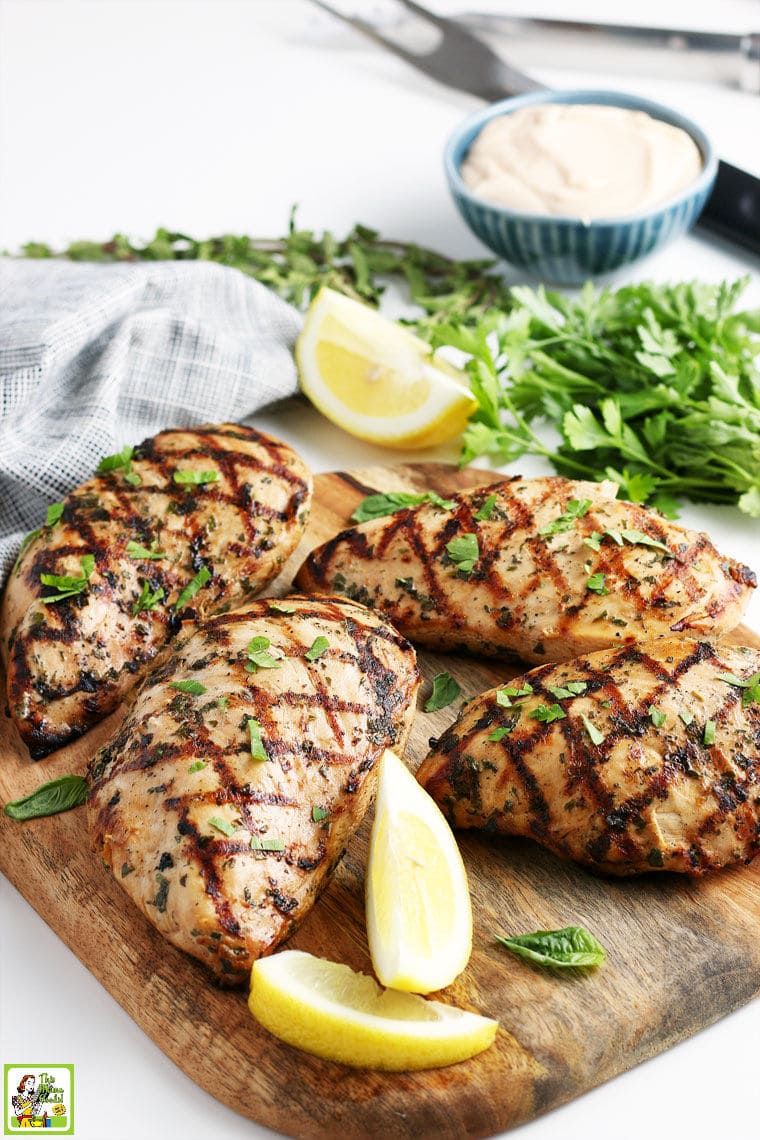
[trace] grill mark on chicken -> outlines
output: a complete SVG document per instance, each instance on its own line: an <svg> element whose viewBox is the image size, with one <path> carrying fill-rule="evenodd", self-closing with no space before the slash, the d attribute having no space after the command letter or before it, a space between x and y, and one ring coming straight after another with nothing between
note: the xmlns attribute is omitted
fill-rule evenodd
<svg viewBox="0 0 760 1140"><path fill-rule="evenodd" d="M302 531L311 491L309 472L289 448L253 429L221 427L166 431L134 448L131 465L140 485L127 484L122 470L103 473L67 495L59 523L42 529L12 573L3 604L3 645L8 647L8 700L10 711L34 759L80 735L114 708L164 643L176 634L182 623L253 594L269 581L295 546ZM83 555L92 553L96 565L84 591L49 605L39 603L51 591L40 582L40 574L80 575ZM175 484L174 472L187 467L219 472L217 480L201 484ZM181 592L204 566L211 576L200 592L177 613L176 604ZM152 593L164 592L152 609L132 613L145 582ZM160 559L133 557L125 550L130 541L165 552ZM223 446L224 439L242 441L235 452Z"/></svg>
<svg viewBox="0 0 760 1140"><path fill-rule="evenodd" d="M446 651L465 650L489 656L518 656L538 664L677 632L718 637L737 625L756 580L752 572L719 554L706 536L687 531L642 506L615 499L618 486L553 478L508 480L451 496L455 507L448 511L428 502L348 529L311 553L295 577L299 588L318 593L340 592L377 607L408 637L430 648ZM445 548L450 539L471 533L478 539L478 557L471 572L462 573ZM587 514L567 520L566 529L553 529L573 499L591 501ZM666 552L629 538L617 543L614 535L631 530L667 547ZM488 519L474 517L489 497L496 499ZM590 575L605 574L602 591L587 586ZM591 547L585 544L594 532L600 537Z"/></svg>
<svg viewBox="0 0 760 1140"><path fill-rule="evenodd" d="M341 855L369 802L376 760L386 746L406 741L419 680L411 647L375 614L345 599L289 598L294 614L272 613L266 600L209 619L178 639L173 650L144 682L122 727L91 764L88 822L93 842L123 887L149 919L169 939L208 965L223 984L244 982L254 958L272 951L304 917ZM246 672L247 644L261 633L270 637L274 653L285 653L279 668ZM258 720L267 760L252 759L246 727L249 718ZM195 677L207 690L196 697L168 689L175 677ZM328 637L330 649L312 663L303 656L320 633ZM162 910L155 905L157 864L167 884ZM229 825L232 810L235 835L213 834L215 814ZM270 835L281 841L282 849L266 850L260 845ZM134 868L124 880L118 877L122 862ZM315 820L312 805L319 805L327 816ZM327 677L339 686L339 696L329 691ZM300 716L314 718L306 734Z"/></svg>
<svg viewBox="0 0 760 1140"><path fill-rule="evenodd" d="M760 669L760 653L754 650L665 637L642 646L603 652L559 666L544 666L513 682L518 689L528 679L534 692L508 708L497 707L493 691L473 702L433 747L417 777L457 825L483 827L536 838L556 852L611 874L629 874L661 868L695 873L753 858L760 847L760 703L744 704L741 690L719 679L721 671L747 677ZM550 724L539 724L527 715L539 703L557 699L566 716ZM585 681L585 691L571 698L554 698L549 685L566 687L568 681ZM492 724L516 725L500 742L487 742ZM579 714L583 710L603 737L594 745ZM512 786L528 795L528 806L508 802ZM714 743L704 744L705 724L709 719L716 724ZM651 706L666 717L663 726L653 724ZM535 786L548 807L544 809L535 795Z"/></svg>

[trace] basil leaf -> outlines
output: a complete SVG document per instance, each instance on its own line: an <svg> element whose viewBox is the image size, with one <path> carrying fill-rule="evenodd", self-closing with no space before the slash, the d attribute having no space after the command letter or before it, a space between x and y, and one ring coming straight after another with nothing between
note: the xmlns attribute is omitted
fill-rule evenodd
<svg viewBox="0 0 760 1140"><path fill-rule="evenodd" d="M500 726L494 729L488 736L487 740L494 742L498 742L502 740L504 736L510 733L514 727L514 724L504 726Z"/></svg>
<svg viewBox="0 0 760 1140"><path fill-rule="evenodd" d="M587 578L586 585L588 590L601 596L608 595L610 591L605 584L606 577L605 573L598 572L591 575Z"/></svg>
<svg viewBox="0 0 760 1140"><path fill-rule="evenodd" d="M486 498L479 510L472 516L478 521L486 521L490 520L497 501L497 496L494 493Z"/></svg>
<svg viewBox="0 0 760 1140"><path fill-rule="evenodd" d="M188 766L188 773L194 773L198 771L202 770L207 766L207 762L201 760L197 760Z"/></svg>
<svg viewBox="0 0 760 1140"><path fill-rule="evenodd" d="M587 682L571 682L566 682L564 686L559 686L547 685L546 688L559 700L570 699L585 692L587 688Z"/></svg>
<svg viewBox="0 0 760 1140"><path fill-rule="evenodd" d="M310 648L304 655L306 659L311 662L315 661L325 653L329 649L330 645L329 640L325 637L320 635L315 640Z"/></svg>
<svg viewBox="0 0 760 1140"><path fill-rule="evenodd" d="M270 639L265 636L257 636L252 639L247 648L248 661L245 666L246 672L255 672L259 669L276 669L281 667L281 663L268 652L271 644Z"/></svg>
<svg viewBox="0 0 760 1140"><path fill-rule="evenodd" d="M583 927L571 926L560 930L550 931L537 931L533 933L511 937L495 935L496 939L512 953L538 965L555 968L589 968L601 965L606 960L606 951L593 935Z"/></svg>
<svg viewBox="0 0 760 1140"><path fill-rule="evenodd" d="M603 743L605 736L588 718L585 714L581 714L581 719L588 735L592 743L597 746Z"/></svg>
<svg viewBox="0 0 760 1140"><path fill-rule="evenodd" d="M183 590L180 594L174 606L175 612L181 609L185 606L195 597L198 592L211 578L211 571L205 566L200 570Z"/></svg>
<svg viewBox="0 0 760 1140"><path fill-rule="evenodd" d="M551 723L560 719L566 718L566 714L559 704L555 703L550 706L543 704L538 706L529 713L529 717L544 723Z"/></svg>
<svg viewBox="0 0 760 1140"><path fill-rule="evenodd" d="M444 499L435 492L414 493L400 492L377 493L366 497L351 515L351 520L358 523L393 514L403 509L428 502L445 510L452 510L456 505L455 501Z"/></svg>
<svg viewBox="0 0 760 1140"><path fill-rule="evenodd" d="M124 468L126 472L130 472L132 456L134 452L134 447L126 444L119 452L102 458L96 470L96 474L102 474Z"/></svg>
<svg viewBox="0 0 760 1140"><path fill-rule="evenodd" d="M48 505L45 525L52 526L60 520L64 509L64 502L59 502Z"/></svg>
<svg viewBox="0 0 760 1140"><path fill-rule="evenodd" d="M270 601L268 604L269 611L288 615L296 612L296 607L285 602L275 601Z"/></svg>
<svg viewBox="0 0 760 1140"><path fill-rule="evenodd" d="M313 822L321 822L329 818L330 813L327 809L317 806L313 806L311 815Z"/></svg>
<svg viewBox="0 0 760 1140"><path fill-rule="evenodd" d="M261 762L268 759L262 738L259 724L257 719L253 718L248 718L247 722L250 744L250 752L252 759Z"/></svg>
<svg viewBox="0 0 760 1140"><path fill-rule="evenodd" d="M648 714L652 723L656 727L662 727L667 719L666 714L661 711L651 704L648 709Z"/></svg>
<svg viewBox="0 0 760 1140"><path fill-rule="evenodd" d="M432 683L432 692L424 706L424 711L429 713L437 711L449 705L461 695L462 690L457 681L446 672L441 672L434 677Z"/></svg>
<svg viewBox="0 0 760 1140"><path fill-rule="evenodd" d="M703 737L703 742L707 747L714 743L716 735L716 721L708 719L705 723Z"/></svg>
<svg viewBox="0 0 760 1140"><path fill-rule="evenodd" d="M215 482L219 479L219 472L216 470L203 471L189 470L176 470L173 475L173 481L178 484L183 485L200 485Z"/></svg>
<svg viewBox="0 0 760 1140"><path fill-rule="evenodd" d="M125 546L125 552L132 560L160 560L167 557L166 551L158 549L158 542L153 540L150 549L132 540L131 539Z"/></svg>
<svg viewBox="0 0 760 1140"><path fill-rule="evenodd" d="M17 800L5 804L4 813L14 820L21 821L48 816L72 809L85 803L88 791L88 785L84 777L77 775L63 775L37 787L33 792Z"/></svg>
<svg viewBox="0 0 760 1140"><path fill-rule="evenodd" d="M234 834L237 828L222 818L217 816L213 816L208 819L209 824L217 830L225 835L229 838Z"/></svg>
<svg viewBox="0 0 760 1140"><path fill-rule="evenodd" d="M164 597L164 592L163 587L159 587L155 592L151 592L148 581L143 581L141 594L137 601L132 605L132 614L135 618L139 612L153 610Z"/></svg>
<svg viewBox="0 0 760 1140"><path fill-rule="evenodd" d="M255 851L281 852L285 850L285 846L283 840L277 837L273 837L261 839L256 835L252 835L250 841L250 848Z"/></svg>
<svg viewBox="0 0 760 1140"><path fill-rule="evenodd" d="M40 574L40 582L44 585L53 587L59 591L57 594L45 596L38 600L43 604L51 604L82 593L88 586L89 579L94 569L95 561L93 554L84 554L81 559L81 576L57 575L44 573Z"/></svg>
<svg viewBox="0 0 760 1140"><path fill-rule="evenodd" d="M171 682L169 687L183 693L196 696L204 694L208 689L200 682L190 679L188 680Z"/></svg>

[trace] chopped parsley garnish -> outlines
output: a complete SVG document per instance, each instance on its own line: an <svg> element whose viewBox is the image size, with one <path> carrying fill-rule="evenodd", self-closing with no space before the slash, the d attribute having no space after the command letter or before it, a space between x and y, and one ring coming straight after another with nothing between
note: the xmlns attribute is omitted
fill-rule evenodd
<svg viewBox="0 0 760 1140"><path fill-rule="evenodd" d="M207 762L200 760L195 760L188 768L188 773L194 773L203 769L207 766Z"/></svg>
<svg viewBox="0 0 760 1140"><path fill-rule="evenodd" d="M265 636L255 636L247 646L248 661L245 666L245 671L253 673L261 669L276 669L281 667L281 663L268 652L271 644L270 639Z"/></svg>
<svg viewBox="0 0 760 1140"><path fill-rule="evenodd" d="M601 542L604 536L601 532L593 531L590 535L582 540L583 544L595 551L599 552L601 548Z"/></svg>
<svg viewBox="0 0 760 1140"><path fill-rule="evenodd" d="M687 727L693 723L694 717L692 713L686 710L682 710L678 714L683 723Z"/></svg>
<svg viewBox="0 0 760 1140"><path fill-rule="evenodd" d="M81 576L56 575L44 573L40 575L40 580L43 585L53 587L59 592L39 599L42 604L51 604L82 593L87 587L95 565L94 554L84 554L81 560Z"/></svg>
<svg viewBox="0 0 760 1140"><path fill-rule="evenodd" d="M262 738L259 723L255 718L248 718L247 723L250 745L250 753L253 760L260 761L265 761L268 759Z"/></svg>
<svg viewBox="0 0 760 1140"><path fill-rule="evenodd" d="M625 529L621 530L611 529L606 529L603 533L595 532L583 540L583 544L598 552L604 539L609 538L617 545L622 547L626 543L633 545L639 545L661 550L673 558L673 554L665 544L636 529Z"/></svg>
<svg viewBox="0 0 760 1140"><path fill-rule="evenodd" d="M125 445L119 452L102 458L96 470L97 475L121 469L123 468L127 474L131 472L131 462L134 451L134 447L130 445Z"/></svg>
<svg viewBox="0 0 760 1140"><path fill-rule="evenodd" d="M401 510L424 503L430 503L444 510L452 510L456 504L454 500L446 500L434 492L415 493L405 492L387 492L374 494L366 497L351 515L351 520L358 523L393 514Z"/></svg>
<svg viewBox="0 0 760 1140"><path fill-rule="evenodd" d="M511 732L514 726L514 725L499 726L490 733L487 739L490 741L497 742L503 739L503 737Z"/></svg>
<svg viewBox="0 0 760 1140"><path fill-rule="evenodd" d="M606 587L605 582L606 577L605 573L598 572L591 575L587 578L586 585L588 590L602 596L610 594L610 590Z"/></svg>
<svg viewBox="0 0 760 1140"><path fill-rule="evenodd" d="M296 607L285 602L275 601L270 601L268 604L268 608L270 612L285 614L292 614L296 612Z"/></svg>
<svg viewBox="0 0 760 1140"><path fill-rule="evenodd" d="M518 688L514 686L505 686L498 689L496 693L496 703L503 707L510 707L511 703L510 699L517 699L529 695L533 693L533 689L530 683L525 682L522 687Z"/></svg>
<svg viewBox="0 0 760 1140"><path fill-rule="evenodd" d="M424 706L424 711L430 713L437 711L449 705L461 695L461 687L455 679L447 672L438 673L433 679L431 694Z"/></svg>
<svg viewBox="0 0 760 1140"><path fill-rule="evenodd" d="M477 536L473 533L467 533L449 541L446 545L446 550L451 561L456 564L459 572L466 574L471 573L480 555Z"/></svg>
<svg viewBox="0 0 760 1140"><path fill-rule="evenodd" d="M132 560L160 560L167 557L166 552L159 549L157 541L153 541L150 548L131 540L125 545L125 552Z"/></svg>
<svg viewBox="0 0 760 1140"><path fill-rule="evenodd" d="M194 696L202 695L208 690L204 685L197 681L190 679L189 680L170 682L170 688Z"/></svg>
<svg viewBox="0 0 760 1140"><path fill-rule="evenodd" d="M194 577L183 590L180 594L175 604L174 609L179 610L188 604L195 596L198 592L211 578L211 572L205 565Z"/></svg>
<svg viewBox="0 0 760 1140"><path fill-rule="evenodd" d="M64 509L64 502L58 502L48 506L47 510L46 521L46 526L52 526L60 520Z"/></svg>
<svg viewBox="0 0 760 1140"><path fill-rule="evenodd" d="M494 494L488 496L474 516L477 521L488 521L491 517L497 501L497 496Z"/></svg>
<svg viewBox="0 0 760 1140"><path fill-rule="evenodd" d="M652 723L656 727L662 727L667 719L666 714L659 710L651 704L648 709L648 714Z"/></svg>
<svg viewBox="0 0 760 1140"><path fill-rule="evenodd" d="M744 681L731 673L724 673L718 674L718 679L726 683L743 690L742 697L742 705L745 707L751 703L760 703L760 670Z"/></svg>
<svg viewBox="0 0 760 1140"><path fill-rule="evenodd" d="M329 640L325 636L319 635L314 641L311 647L304 655L307 661L314 662L328 650L330 646Z"/></svg>
<svg viewBox="0 0 760 1140"><path fill-rule="evenodd" d="M551 723L554 721L565 718L566 714L559 704L555 703L550 706L543 704L538 706L529 713L530 717L544 723Z"/></svg>
<svg viewBox="0 0 760 1140"><path fill-rule="evenodd" d="M208 821L211 826L228 837L231 837L235 832L237 830L235 826L222 818L217 816L211 816Z"/></svg>
<svg viewBox="0 0 760 1140"><path fill-rule="evenodd" d="M131 485L136 486L140 485L142 480L140 475L136 472L129 471L124 476L125 482Z"/></svg>
<svg viewBox="0 0 760 1140"><path fill-rule="evenodd" d="M176 470L173 475L173 481L178 484L200 485L215 482L219 479L219 472L216 470L203 471L189 470Z"/></svg>
<svg viewBox="0 0 760 1140"><path fill-rule="evenodd" d="M152 592L147 581L143 581L141 594L137 601L132 605L132 615L136 617L141 612L154 610L164 596L164 592L163 587L159 587L155 592Z"/></svg>
<svg viewBox="0 0 760 1140"><path fill-rule="evenodd" d="M585 714L581 714L581 719L585 729L591 741L595 745L599 745L604 742L605 737L603 733L593 724Z"/></svg>
<svg viewBox="0 0 760 1140"><path fill-rule="evenodd" d="M327 809L317 806L313 806L311 815L313 822L318 823L323 821L329 818L330 813Z"/></svg>
<svg viewBox="0 0 760 1140"><path fill-rule="evenodd" d="M592 505L592 499L570 499L568 503L565 512L543 527L537 532L541 536L547 536L570 531L577 519L584 517Z"/></svg>
<svg viewBox="0 0 760 1140"><path fill-rule="evenodd" d="M258 851L281 852L285 850L285 846L282 839L275 837L260 839L257 835L252 835L250 841L251 850Z"/></svg>
<svg viewBox="0 0 760 1140"><path fill-rule="evenodd" d="M548 690L559 700L568 699L584 693L588 687L586 682L581 681L577 682L569 681L563 686L557 686L547 685Z"/></svg>
<svg viewBox="0 0 760 1140"><path fill-rule="evenodd" d="M704 727L703 739L703 743L708 746L714 744L716 733L716 722L713 720L707 720Z"/></svg>

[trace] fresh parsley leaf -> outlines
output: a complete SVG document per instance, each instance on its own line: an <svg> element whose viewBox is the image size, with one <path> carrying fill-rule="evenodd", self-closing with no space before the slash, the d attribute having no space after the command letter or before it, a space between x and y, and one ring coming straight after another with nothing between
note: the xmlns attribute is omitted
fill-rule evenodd
<svg viewBox="0 0 760 1140"><path fill-rule="evenodd" d="M609 595L610 591L605 585L606 577L605 573L597 572L588 577L586 584L588 590L602 596Z"/></svg>
<svg viewBox="0 0 760 1140"><path fill-rule="evenodd" d="M296 612L296 608L294 605L281 601L271 600L268 604L268 608L270 612L278 613L288 615L292 614Z"/></svg>
<svg viewBox="0 0 760 1140"><path fill-rule="evenodd" d="M490 520L497 501L497 496L493 494L486 498L478 511L474 515L475 520L480 521L486 521Z"/></svg>
<svg viewBox="0 0 760 1140"><path fill-rule="evenodd" d="M570 699L585 692L587 688L587 682L574 682L570 681L561 686L546 685L548 689L557 700Z"/></svg>
<svg viewBox="0 0 760 1140"><path fill-rule="evenodd" d="M268 759L262 738L258 720L254 718L248 718L247 723L250 745L250 753L253 760L260 761L265 761Z"/></svg>
<svg viewBox="0 0 760 1140"><path fill-rule="evenodd" d="M601 542L604 536L599 532L593 531L588 537L583 539L583 545L590 547L593 551L599 552L601 548Z"/></svg>
<svg viewBox="0 0 760 1140"><path fill-rule="evenodd" d="M693 723L694 717L692 713L687 710L681 710L678 714L684 725L687 727Z"/></svg>
<svg viewBox="0 0 760 1140"><path fill-rule="evenodd" d="M518 688L514 686L507 685L497 689L495 698L498 706L505 707L512 707L512 701L531 694L533 689L529 682L525 682L522 687Z"/></svg>
<svg viewBox="0 0 760 1140"><path fill-rule="evenodd" d="M197 760L188 766L188 773L194 773L198 771L202 770L207 767L207 763L201 760Z"/></svg>
<svg viewBox="0 0 760 1140"><path fill-rule="evenodd" d="M125 545L125 552L130 559L137 560L161 560L167 557L166 552L159 549L157 541L153 541L150 548L148 548L132 540Z"/></svg>
<svg viewBox="0 0 760 1140"><path fill-rule="evenodd" d="M760 670L747 679L743 680L730 673L724 673L718 674L718 678L726 683L739 688L743 690L742 697L742 704L744 708L751 703L760 703Z"/></svg>
<svg viewBox="0 0 760 1140"><path fill-rule="evenodd" d="M497 940L511 952L538 965L553 968L589 968L601 965L606 959L605 949L589 931L582 927L572 926L560 930L550 931L538 931L534 933L511 937L495 936Z"/></svg>
<svg viewBox="0 0 760 1140"><path fill-rule="evenodd" d="M46 522L46 526L54 526L60 519L64 509L64 502L57 502L59 503L50 504L47 509Z"/></svg>
<svg viewBox="0 0 760 1140"><path fill-rule="evenodd" d="M661 550L673 557L672 553L667 545L636 529L624 529L620 533L624 541L632 545L640 545Z"/></svg>
<svg viewBox="0 0 760 1140"><path fill-rule="evenodd" d="M173 475L173 480L176 484L185 485L201 485L218 481L220 473L216 470L199 471L195 470L176 470Z"/></svg>
<svg viewBox="0 0 760 1140"><path fill-rule="evenodd" d="M178 611L185 607L196 595L201 588L209 581L212 575L210 570L204 566L201 569L181 592L176 601L174 607L175 611Z"/></svg>
<svg viewBox="0 0 760 1140"><path fill-rule="evenodd" d="M453 510L456 504L454 500L446 500L434 492L415 493L398 491L398 492L379 493L367 496L351 515L352 521L359 523L393 514L404 509L426 503L430 503L444 510Z"/></svg>
<svg viewBox="0 0 760 1140"><path fill-rule="evenodd" d="M85 803L88 792L88 784L84 777L77 775L62 775L37 787L34 791L19 799L5 803L4 813L14 820L21 821L48 816L72 809Z"/></svg>
<svg viewBox="0 0 760 1140"><path fill-rule="evenodd" d="M245 666L245 671L253 673L261 669L277 669L281 667L281 663L268 652L271 644L270 639L265 636L255 636L247 646L248 661Z"/></svg>
<svg viewBox="0 0 760 1140"><path fill-rule="evenodd" d="M577 520L585 516L592 505L592 500L588 499L579 500L570 499L564 513L538 530L540 536L548 536L569 531Z"/></svg>
<svg viewBox="0 0 760 1140"><path fill-rule="evenodd" d="M56 575L44 573L40 574L40 580L43 585L55 588L59 592L39 599L42 604L51 604L82 593L87 589L90 577L94 569L95 563L94 555L86 554L81 557L81 576Z"/></svg>
<svg viewBox="0 0 760 1140"><path fill-rule="evenodd" d="M140 612L154 610L164 596L164 592L163 587L158 587L155 592L151 591L148 581L143 581L141 594L137 601L132 605L132 614L135 618Z"/></svg>
<svg viewBox="0 0 760 1140"><path fill-rule="evenodd" d="M477 536L473 533L467 533L449 541L446 545L446 550L451 561L456 564L459 572L469 575L472 571L480 555Z"/></svg>
<svg viewBox="0 0 760 1140"><path fill-rule="evenodd" d="M211 816L208 821L210 826L211 826L229 838L233 835L237 829L236 827L221 817L215 816Z"/></svg>
<svg viewBox="0 0 760 1140"><path fill-rule="evenodd" d="M509 734L515 725L507 725L505 726L500 726L494 729L489 735L487 739L490 741L497 742L501 741L505 735Z"/></svg>
<svg viewBox="0 0 760 1140"><path fill-rule="evenodd" d="M714 744L716 733L716 721L708 719L705 723L703 735L703 743L707 746Z"/></svg>
<svg viewBox="0 0 760 1140"><path fill-rule="evenodd" d="M424 706L424 711L429 713L437 711L449 705L461 695L462 690L457 681L447 672L438 673L433 679L431 694Z"/></svg>
<svg viewBox="0 0 760 1140"><path fill-rule="evenodd" d="M319 823L329 818L330 813L327 809L317 806L313 806L311 815L313 822Z"/></svg>
<svg viewBox="0 0 760 1140"><path fill-rule="evenodd" d="M100 474L122 469L129 473L131 469L131 462L134 451L134 447L126 444L120 451L112 455L103 457L96 469L96 473Z"/></svg>
<svg viewBox="0 0 760 1140"><path fill-rule="evenodd" d="M567 715L559 704L555 703L549 706L542 704L538 706L529 713L529 717L537 720L543 723L551 723L560 719L564 719Z"/></svg>
<svg viewBox="0 0 760 1140"><path fill-rule="evenodd" d="M208 689L200 682L190 679L189 680L179 681L170 683L170 688L174 689L183 693L195 696L204 694Z"/></svg>
<svg viewBox="0 0 760 1140"><path fill-rule="evenodd" d="M260 839L257 835L252 835L250 841L250 846L252 850L266 852L283 852L285 849L284 841L278 837L272 837Z"/></svg>
<svg viewBox="0 0 760 1140"><path fill-rule="evenodd" d="M649 705L648 714L652 723L656 727L662 727L665 723L667 718L665 713L659 710L654 705Z"/></svg>
<svg viewBox="0 0 760 1140"><path fill-rule="evenodd" d="M311 647L304 655L306 660L313 662L323 655L328 650L330 646L329 640L324 636L320 635L314 641Z"/></svg>
<svg viewBox="0 0 760 1140"><path fill-rule="evenodd" d="M581 714L581 719L584 725L584 727L592 743L597 746L603 743L605 736L589 719L585 714Z"/></svg>

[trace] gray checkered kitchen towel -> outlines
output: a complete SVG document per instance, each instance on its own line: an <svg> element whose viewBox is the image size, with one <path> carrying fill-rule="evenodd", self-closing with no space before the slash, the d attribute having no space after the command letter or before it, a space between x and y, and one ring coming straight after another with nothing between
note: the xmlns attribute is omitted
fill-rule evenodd
<svg viewBox="0 0 760 1140"><path fill-rule="evenodd" d="M297 386L292 350L301 326L300 314L264 287L235 270L208 263L172 262L102 265L0 258L0 585L12 565L23 536L45 520L46 507L92 475L101 457L164 429L226 420L243 421L262 406L295 393Z"/></svg>

